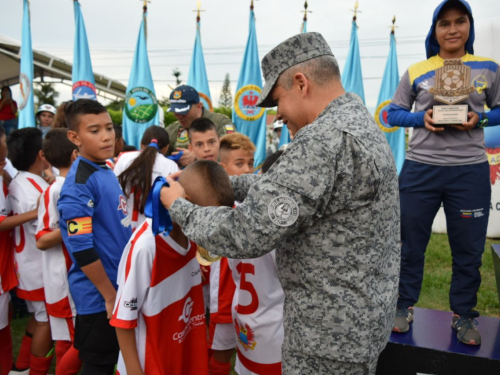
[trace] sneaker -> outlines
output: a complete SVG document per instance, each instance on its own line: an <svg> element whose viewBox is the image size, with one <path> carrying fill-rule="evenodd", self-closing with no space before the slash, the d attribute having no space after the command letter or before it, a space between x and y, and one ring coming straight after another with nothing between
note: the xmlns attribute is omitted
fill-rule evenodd
<svg viewBox="0 0 500 375"><path fill-rule="evenodd" d="M11 371L10 371L8 375L29 375L30 370L29 368L27 369L21 370L16 368L14 364L13 367Z"/></svg>
<svg viewBox="0 0 500 375"><path fill-rule="evenodd" d="M464 316L462 318L458 315L454 314L452 318L452 328L457 331L457 339L461 342L468 345L481 345L481 336L479 332L475 326L478 324L476 320L472 318Z"/></svg>
<svg viewBox="0 0 500 375"><path fill-rule="evenodd" d="M392 331L400 333L406 333L409 329L409 324L413 321L414 311L413 307L407 307L409 308L401 307L397 307L394 323Z"/></svg>

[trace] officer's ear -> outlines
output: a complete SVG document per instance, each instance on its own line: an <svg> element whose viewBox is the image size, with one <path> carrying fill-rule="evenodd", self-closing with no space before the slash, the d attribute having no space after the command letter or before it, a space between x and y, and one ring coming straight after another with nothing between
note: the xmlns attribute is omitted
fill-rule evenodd
<svg viewBox="0 0 500 375"><path fill-rule="evenodd" d="M302 96L306 96L309 87L309 83L307 78L303 73L299 72L297 72L294 76L294 86Z"/></svg>

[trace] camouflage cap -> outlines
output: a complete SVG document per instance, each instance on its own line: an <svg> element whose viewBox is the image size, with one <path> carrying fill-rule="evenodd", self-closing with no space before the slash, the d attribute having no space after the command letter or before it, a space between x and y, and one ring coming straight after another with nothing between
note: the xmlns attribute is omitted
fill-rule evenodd
<svg viewBox="0 0 500 375"><path fill-rule="evenodd" d="M320 33L312 32L295 35L280 44L268 53L262 60L261 66L265 80L265 84L256 106L263 107L271 107L275 106L270 94L280 74L290 67L314 58L325 55L334 55L326 41Z"/></svg>

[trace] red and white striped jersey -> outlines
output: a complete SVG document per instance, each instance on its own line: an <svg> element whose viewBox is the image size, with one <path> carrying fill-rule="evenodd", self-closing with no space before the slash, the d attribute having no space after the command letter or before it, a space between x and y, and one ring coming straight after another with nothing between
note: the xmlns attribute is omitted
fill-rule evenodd
<svg viewBox="0 0 500 375"><path fill-rule="evenodd" d="M44 294L42 270L42 252L36 246L36 236L37 220L33 220L15 228L15 243L14 241L16 271L19 282L17 293L18 297L27 300L40 301L44 301ZM14 215L25 213L36 209L38 199L45 189L49 186L43 178L37 175L24 171L19 172L9 185L9 200Z"/></svg>
<svg viewBox="0 0 500 375"><path fill-rule="evenodd" d="M210 321L219 324L232 323L231 307L236 287L228 263L228 258L222 258L210 265Z"/></svg>
<svg viewBox="0 0 500 375"><path fill-rule="evenodd" d="M13 230L11 230L0 232L0 295L14 288L18 283L14 268ZM11 214L10 204L8 198L8 188L4 181L2 176L0 174L0 223L8 216Z"/></svg>
<svg viewBox="0 0 500 375"><path fill-rule="evenodd" d="M232 307L232 315L237 341L237 358L235 369L239 375L262 374L281 375L281 348L284 336L283 319L283 310L285 295L277 275L275 250L263 256L255 259L237 260L230 259L229 263L236 286Z"/></svg>
<svg viewBox="0 0 500 375"><path fill-rule="evenodd" d="M72 264L72 262L64 243L62 243L42 252L42 268L45 297L47 312L50 316L60 318L70 318L76 315L76 310L70 294L67 274ZM57 205L65 178L57 176L55 182L47 188L43 194L39 205L38 214L38 223L36 235L37 240L43 236L59 228L59 216Z"/></svg>
<svg viewBox="0 0 500 375"><path fill-rule="evenodd" d="M155 162L153 167L152 184L156 178L160 176L165 177L178 171L179 169L176 163L171 160L167 159L164 155L157 153ZM139 156L141 151L131 151L129 152L125 152L120 154L116 162L113 170L116 176L118 176L131 165L134 160ZM145 216L138 211L139 204L134 204L134 194L132 190L127 199L127 205L128 211L132 216L132 222L131 227L133 231L145 220Z"/></svg>
<svg viewBox="0 0 500 375"><path fill-rule="evenodd" d="M151 219L147 219L136 230L126 247L120 262L118 273L118 289L114 311L110 324L116 327L126 329L135 329L136 339L139 358L143 371L147 374L193 374L208 374L208 360L206 331L200 267L196 259L197 245L190 241L187 249L183 248L170 237L160 234L154 237L151 228ZM120 352L117 370L120 375L127 374L124 360Z"/></svg>

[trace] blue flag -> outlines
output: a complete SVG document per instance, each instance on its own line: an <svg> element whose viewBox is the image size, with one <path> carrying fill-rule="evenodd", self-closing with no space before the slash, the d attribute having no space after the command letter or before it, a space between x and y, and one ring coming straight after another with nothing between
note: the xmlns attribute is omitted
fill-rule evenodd
<svg viewBox="0 0 500 375"><path fill-rule="evenodd" d="M384 133L391 147L395 160L398 174L400 173L405 159L405 128L393 127L387 121L388 108L399 84L399 76L397 56L395 36L391 32L390 50L384 73L378 100L377 108L375 112L375 119L380 128Z"/></svg>
<svg viewBox="0 0 500 375"><path fill-rule="evenodd" d="M24 0L24 5L22 29L21 60L20 69L20 88L21 96L19 108L18 123L18 128L36 127L34 107L33 82L34 75L33 54L31 39L30 18L30 14L28 0Z"/></svg>
<svg viewBox="0 0 500 375"><path fill-rule="evenodd" d="M154 88L147 51L146 34L146 24L147 14L145 11L141 24L134 57L125 100L122 124L124 139L128 145L133 145L140 150L140 142L145 129L153 125L159 125L159 112L161 109L158 104Z"/></svg>
<svg viewBox="0 0 500 375"><path fill-rule="evenodd" d="M257 44L257 40L253 7L250 8L250 21L249 34L234 100L234 108L232 118L235 125L238 131L248 136L256 146L255 159L255 166L258 166L264 162L266 155L266 112L265 108L255 107L262 90L262 78Z"/></svg>
<svg viewBox="0 0 500 375"><path fill-rule="evenodd" d="M359 49L359 45L357 33L357 26L355 21L353 19L351 33L350 46L345 66L344 67L341 79L344 89L348 92L352 92L360 96L364 104L365 102L364 89Z"/></svg>
<svg viewBox="0 0 500 375"><path fill-rule="evenodd" d="M196 36L194 48L190 66L190 69L187 84L198 91L201 100L206 109L212 111L213 109L207 75L201 41L200 22L198 17L197 21Z"/></svg>
<svg viewBox="0 0 500 375"><path fill-rule="evenodd" d="M75 30L74 49L72 75L72 94L73 100L84 99L90 99L97 100L95 84L90 55L86 31L84 22L79 3L78 1L74 1Z"/></svg>

